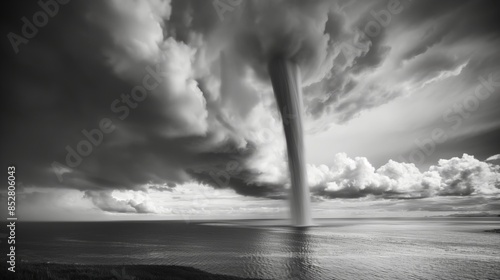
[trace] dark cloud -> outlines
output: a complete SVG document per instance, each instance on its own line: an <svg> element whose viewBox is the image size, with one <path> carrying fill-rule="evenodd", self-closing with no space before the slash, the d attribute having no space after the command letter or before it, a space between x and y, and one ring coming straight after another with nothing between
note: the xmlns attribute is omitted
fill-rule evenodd
<svg viewBox="0 0 500 280"><path fill-rule="evenodd" d="M190 128L177 115L168 113L159 92L149 96L135 108L130 108L130 114L123 122L118 114L112 111L111 105L116 100L120 100L123 93L129 94L136 84L131 80L116 75L108 66L109 58L104 51L116 46L117 41L109 37L106 30L100 29L88 19L95 18L94 7L78 2L71 6L67 6L33 41L23 47L22 52L15 56L8 55L9 61L2 66L9 71L12 78L4 81L9 105L2 113L3 130L10 131L10 137L2 140L2 161L5 165L13 163L22 171L22 180L28 186L67 187L85 190L142 188L145 183L181 182L190 179L184 169L195 166L215 164L221 161L229 161L231 154L236 156L240 153L234 140L230 138L219 140L220 135L211 132L201 135L174 137L165 136L165 130L180 131ZM55 161L66 166L67 146L76 151L79 142L87 139L82 133L83 129L90 131L96 129L103 118L110 118L117 129L111 133L105 134L101 145L93 146L91 155L82 158L81 163L70 172L62 174L63 182L59 181L51 165ZM100 3L96 4L104 14L108 8ZM189 119L189 108L185 108L185 114ZM107 17L112 22L119 20ZM133 67L142 67L140 62Z"/></svg>
<svg viewBox="0 0 500 280"><path fill-rule="evenodd" d="M383 105L394 99L408 94L408 88L417 88L422 86L447 72L451 73L460 66L467 64L475 68L472 72L476 73L494 67L497 56L491 57L487 51L479 55L478 48L497 48L498 42L498 3L492 0L487 3L474 1L421 1L413 2L401 1L402 13L390 15L390 20L386 27L379 25L379 32L374 36L365 33L367 24L376 20L372 13L387 12L387 1L377 1L369 7L350 9L351 16L359 18L359 22L350 27L353 34L360 33L359 37L348 39L339 36L334 39L343 41L342 50L328 76L320 84L305 89L306 97L311 96L305 107L310 116L315 119L326 117L338 123L343 123L352 119L365 110ZM360 86L355 74L374 72L374 68L380 67L383 63L390 64L392 68L376 81L372 81L364 87ZM450 48L461 44L475 46L465 53L450 52ZM408 41L403 41L399 38L409 32L415 36ZM392 76L398 76L398 83L389 82ZM401 88L401 80L411 84ZM394 46L401 50L391 55ZM336 64L349 66L345 68L335 67ZM356 84L356 87L346 86ZM346 58L346 53L351 56ZM367 79L366 75L361 78Z"/></svg>
<svg viewBox="0 0 500 280"><path fill-rule="evenodd" d="M451 45L460 41L464 42L476 39L485 39L484 36L490 40L498 38L499 22L495 19L498 17L499 3L491 0L482 2L465 0L453 1L448 0L439 2L426 0L413 2L409 10L404 13L400 24L412 27L419 25L423 25L427 27L422 34L422 37L413 48L408 51L404 58L408 59L423 52L430 47L438 43L442 42L447 45Z"/></svg>
<svg viewBox="0 0 500 280"><path fill-rule="evenodd" d="M162 192L165 191L172 192L176 185L176 184L171 182L164 185L152 185L148 187L148 190L154 190Z"/></svg>
<svg viewBox="0 0 500 280"><path fill-rule="evenodd" d="M211 169L200 171L201 170L193 171L192 176L201 182L212 186L215 188L221 188L230 187L235 190L238 194L246 196L264 197L274 199L285 199L287 195L282 184L264 183L259 183L253 182L258 174L253 174L249 171L237 172L232 172L226 169L219 169L212 167Z"/></svg>

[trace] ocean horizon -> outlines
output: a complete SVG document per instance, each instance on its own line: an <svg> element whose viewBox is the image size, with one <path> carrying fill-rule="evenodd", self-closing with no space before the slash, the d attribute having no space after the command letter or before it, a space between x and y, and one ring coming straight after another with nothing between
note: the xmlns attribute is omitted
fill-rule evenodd
<svg viewBox="0 0 500 280"><path fill-rule="evenodd" d="M97 265L170 265L187 266L213 273L248 278L271 279L472 279L500 279L500 234L487 231L500 228L500 220L496 217L430 217L426 218L350 218L316 219L317 226L306 228L295 228L286 226L287 220L177 221L113 221L91 222L22 222L18 224L17 255L22 262Z"/></svg>

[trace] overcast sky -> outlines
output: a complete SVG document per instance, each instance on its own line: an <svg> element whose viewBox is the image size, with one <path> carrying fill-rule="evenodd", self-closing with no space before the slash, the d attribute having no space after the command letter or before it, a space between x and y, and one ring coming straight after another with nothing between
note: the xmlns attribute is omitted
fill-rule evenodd
<svg viewBox="0 0 500 280"><path fill-rule="evenodd" d="M497 1L348 1L126 1L51 1L16 1L2 15L2 133L1 166L16 165L18 213L25 220L187 219L214 219L287 217L289 180L282 126L267 71L267 61L273 53L280 52L300 65L304 97L308 177L314 217L391 216L417 216L462 213L500 213L500 57L500 7Z"/></svg>

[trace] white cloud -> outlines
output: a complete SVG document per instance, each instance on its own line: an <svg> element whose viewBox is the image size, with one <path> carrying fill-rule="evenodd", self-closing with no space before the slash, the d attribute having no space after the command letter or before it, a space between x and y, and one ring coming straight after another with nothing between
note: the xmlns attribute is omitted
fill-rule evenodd
<svg viewBox="0 0 500 280"><path fill-rule="evenodd" d="M100 191L89 191L85 192L85 199L89 199L95 207L107 213L121 214L134 213L149 214L159 218L195 219L197 218L221 216L230 217L245 215L267 215L275 213L287 212L287 202L251 197L247 197L237 194L233 189L216 189L211 186L194 182L190 182L173 186L150 185L146 187L147 191L120 190L110 191L106 190Z"/></svg>
<svg viewBox="0 0 500 280"><path fill-rule="evenodd" d="M491 161L500 160L500 154L496 154L496 155L491 156L486 159L486 161Z"/></svg>
<svg viewBox="0 0 500 280"><path fill-rule="evenodd" d="M155 213L158 211L147 195L141 191L117 191L106 190L102 191L85 191L85 197L91 200L96 207L104 211L114 213Z"/></svg>
<svg viewBox="0 0 500 280"><path fill-rule="evenodd" d="M476 159L472 156L465 154L460 158L456 157L448 160L443 159L436 165L430 166L427 171L422 172L412 163L402 163L391 160L376 170L366 157L349 158L345 153L338 153L333 157L331 166L307 164L308 180L309 186L312 190L313 195L326 198L353 198L373 195L385 198L419 198L435 196L488 195L500 193L500 167L486 163ZM287 165L283 164L274 164L274 168L280 167L278 171L273 169L268 172L263 172L260 179L289 186Z"/></svg>
<svg viewBox="0 0 500 280"><path fill-rule="evenodd" d="M413 164L390 161L376 170L364 157L349 158L346 154L340 153L334 157L334 164L329 168L323 165L319 167L310 165L308 169L309 173L309 183L315 194L327 197L360 197L370 195L380 195L384 197L420 197L458 195L481 195L500 194L500 168L478 160L472 156L465 154L460 158L456 157L448 160L443 159L436 165L430 167L428 171L422 172Z"/></svg>
<svg viewBox="0 0 500 280"><path fill-rule="evenodd" d="M500 167L491 165L487 163L479 161L472 156L464 154L462 158L455 157L448 160L443 159L439 161L438 165L430 167L429 171L431 172L435 171L441 176L441 183L437 191L439 195L463 195L486 194L496 194L500 193Z"/></svg>
<svg viewBox="0 0 500 280"><path fill-rule="evenodd" d="M500 167L480 161L469 155L443 160L423 173L413 164L390 161L376 170L364 157L349 158L346 154L341 153L334 156L333 164L329 167L325 165L308 165L308 179L313 195L313 213L315 217L384 216L433 215L437 210L443 214L448 214L479 211L488 212L499 210L498 197L500 193ZM101 190L85 191L58 189L41 189L27 188L19 194L21 216L27 220L47 220L130 219L226 219L263 217L272 218L285 218L288 213L288 201L244 196L237 193L231 188L217 189L205 184L191 182L183 184L147 185L140 190ZM286 180L280 172L272 171L266 178L272 178L277 174L275 181ZM286 173L286 165L283 163L282 172Z"/></svg>
<svg viewBox="0 0 500 280"><path fill-rule="evenodd" d="M287 202L283 201L276 202L272 200L253 197L248 197L237 194L233 189L216 189L211 186L194 182L179 184L169 189L169 191L157 191L156 188L150 188L148 193L153 203L163 209L163 214L169 214L175 216L204 216L225 215L257 214L263 214L283 211Z"/></svg>

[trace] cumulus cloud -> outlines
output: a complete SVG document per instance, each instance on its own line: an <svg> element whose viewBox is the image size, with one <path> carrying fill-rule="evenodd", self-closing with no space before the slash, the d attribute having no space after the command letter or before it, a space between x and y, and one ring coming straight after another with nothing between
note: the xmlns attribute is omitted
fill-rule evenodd
<svg viewBox="0 0 500 280"><path fill-rule="evenodd" d="M108 191L85 191L85 198L90 199L95 206L102 210L107 212L128 213L157 213L158 211L155 206L150 200L148 195L140 191L131 191L119 192L106 190Z"/></svg>
<svg viewBox="0 0 500 280"><path fill-rule="evenodd" d="M106 7L89 14L89 18L108 32L113 42L105 48L104 53L110 65L120 77L131 80L132 84L144 84L144 77L149 73L144 71L148 64L163 81L159 86L154 88L150 93L161 110L156 110L158 121L164 120L161 134L172 137L204 135L207 131L207 121L206 100L196 80L194 64L196 49L182 42L177 41L170 36L164 37L165 22L169 19L171 10L170 1L151 0L142 2L130 1L121 2L117 1L104 2Z"/></svg>
<svg viewBox="0 0 500 280"><path fill-rule="evenodd" d="M376 170L363 156L352 159L341 153L335 156L333 165L329 167L322 165L318 167L313 165L309 165L309 182L314 195L330 198L349 198L362 197L370 195L379 196L385 198L419 198L435 196L458 196L481 195L491 195L500 193L500 167L480 161L469 155L465 154L460 158L456 157L448 160L443 159L436 165L431 166L427 171L422 172L413 164L390 161Z"/></svg>
<svg viewBox="0 0 500 280"><path fill-rule="evenodd" d="M308 179L313 201L324 201L332 199L352 199L369 197L373 199L392 200L410 200L437 197L483 197L488 201L487 197L500 195L500 166L481 161L467 154L447 160L441 159L437 165L433 165L422 173L413 163L402 163L391 160L377 169L364 157L349 158L345 153L335 154L332 166L308 164ZM238 177L234 178L225 173L213 173L220 178L205 178L208 184L190 182L176 185L172 184L144 186L144 191L85 191L85 198L90 199L96 207L106 212L129 213L184 214L182 215L208 214L212 212L236 211L233 201L242 200L246 195L276 199L286 199L290 185L286 163L281 159L282 164L275 165L276 170L255 178L256 182L252 185L240 182ZM404 204L404 209L411 211L418 208L422 211L436 211L440 207L434 202L428 206L427 202L419 206L409 203ZM457 201L453 200L450 207L442 207L441 212L456 209ZM223 183L227 179L225 183L236 191L224 189L213 182ZM157 204L168 207L158 207ZM258 212L262 210L253 209Z"/></svg>
<svg viewBox="0 0 500 280"><path fill-rule="evenodd" d="M430 173L436 172L441 177L441 181L437 191L439 195L460 195L483 194L498 194L500 187L500 167L489 164L478 160L471 156L464 154L463 158L454 158L447 160L440 160L438 165L432 166L429 170Z"/></svg>

